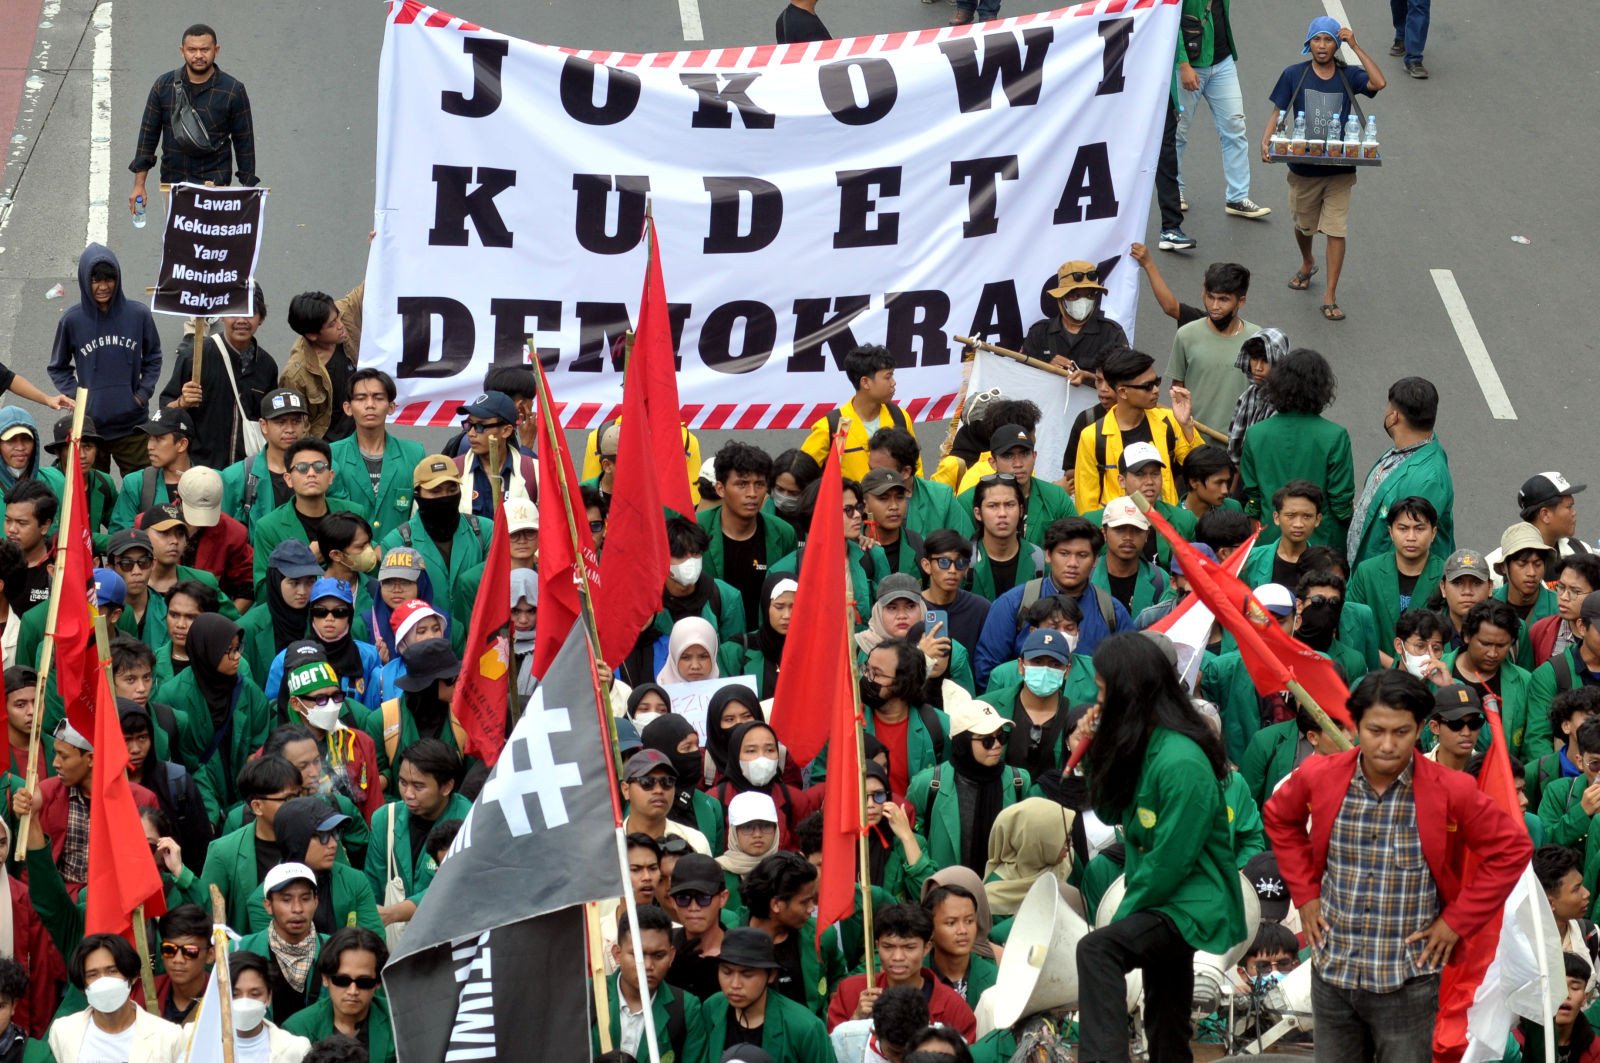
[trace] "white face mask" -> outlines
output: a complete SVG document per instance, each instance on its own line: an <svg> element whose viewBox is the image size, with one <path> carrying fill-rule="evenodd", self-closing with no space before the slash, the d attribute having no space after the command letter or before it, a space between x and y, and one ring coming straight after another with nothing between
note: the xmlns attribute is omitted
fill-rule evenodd
<svg viewBox="0 0 1600 1063"><path fill-rule="evenodd" d="M320 730L330 732L338 729L341 707L336 705L312 707L305 714L308 724Z"/></svg>
<svg viewBox="0 0 1600 1063"><path fill-rule="evenodd" d="M87 986L85 990L86 999L91 1008L103 1014L115 1013L128 1001L132 986L127 980L113 976L103 976Z"/></svg>
<svg viewBox="0 0 1600 1063"><path fill-rule="evenodd" d="M1064 301L1064 308L1069 317L1078 321L1086 320L1092 313L1095 307L1095 299L1088 297L1081 297Z"/></svg>
<svg viewBox="0 0 1600 1063"><path fill-rule="evenodd" d="M698 582L702 572L702 558L697 556L688 558L680 563L672 564L669 569L672 579L681 585L692 586Z"/></svg>
<svg viewBox="0 0 1600 1063"><path fill-rule="evenodd" d="M1409 652L1403 652L1403 665L1405 670L1417 678L1426 678L1426 667L1431 658L1428 654L1413 654Z"/></svg>
<svg viewBox="0 0 1600 1063"><path fill-rule="evenodd" d="M778 759L766 757L760 757L750 761L741 762L741 767L747 779L754 785L758 787L764 786L771 782L778 774L779 764Z"/></svg>
<svg viewBox="0 0 1600 1063"><path fill-rule="evenodd" d="M266 1016L267 1004L263 1001L251 998L234 998L232 1002L232 1021L235 1030L242 1033L252 1031L262 1024Z"/></svg>
<svg viewBox="0 0 1600 1063"><path fill-rule="evenodd" d="M1079 641L1079 632L1068 632L1063 634L1068 646L1069 655L1075 651Z"/></svg>

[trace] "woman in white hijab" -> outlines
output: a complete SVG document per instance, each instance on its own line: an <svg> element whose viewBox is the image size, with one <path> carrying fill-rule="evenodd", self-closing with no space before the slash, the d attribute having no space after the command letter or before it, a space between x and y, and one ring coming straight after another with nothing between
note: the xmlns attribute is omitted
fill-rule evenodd
<svg viewBox="0 0 1600 1063"><path fill-rule="evenodd" d="M700 616L682 618L673 626L668 642L667 657L655 680L662 685L720 678L718 659L720 644L715 630L710 623Z"/></svg>

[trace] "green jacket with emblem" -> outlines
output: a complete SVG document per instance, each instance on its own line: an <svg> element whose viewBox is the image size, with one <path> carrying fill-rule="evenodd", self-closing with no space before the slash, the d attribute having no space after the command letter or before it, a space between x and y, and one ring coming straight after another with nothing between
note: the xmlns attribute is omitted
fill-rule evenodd
<svg viewBox="0 0 1600 1063"><path fill-rule="evenodd" d="M694 995L663 982L651 993L651 1010L655 1026L661 1063L714 1063L708 1053L703 1006ZM619 989L620 973L613 973L606 980L610 1041L614 1048L621 1045ZM599 1030L591 1024L591 1052L597 1058L600 1054ZM648 1047L642 1033L636 1058L648 1059Z"/></svg>
<svg viewBox="0 0 1600 1063"><path fill-rule="evenodd" d="M769 989L766 998L766 1006L761 1045L775 1063L831 1063L834 1057L827 1031L822 1019L801 1005ZM706 1001L703 1008L709 1059L721 1059L726 1047L730 1007L723 993L716 993ZM802 957L811 955L802 945Z"/></svg>
<svg viewBox="0 0 1600 1063"><path fill-rule="evenodd" d="M421 444L386 432L384 449L378 486L374 490L366 461L362 455L356 434L331 443L334 478L328 495L352 502L372 526L372 541L377 542L394 526L410 517L413 506L413 471L427 454Z"/></svg>
<svg viewBox="0 0 1600 1063"><path fill-rule="evenodd" d="M402 881L406 899L419 904L437 870L437 864L427 852L412 854L410 826L411 813L402 801L392 801L377 809L371 820L371 837L364 869L372 889L373 896L382 904L389 877L389 822L393 820L395 872ZM463 820L471 809L471 802L459 793L452 793L436 823Z"/></svg>
<svg viewBox="0 0 1600 1063"><path fill-rule="evenodd" d="M370 1063L395 1063L396 1057L393 1030L386 999L382 993L374 994L369 1012L366 1042ZM282 1028L289 1033L308 1038L314 1045L336 1033L330 999L324 994L317 1002L298 1012L283 1024Z"/></svg>
<svg viewBox="0 0 1600 1063"><path fill-rule="evenodd" d="M1367 605L1371 608L1381 647L1391 647L1396 623L1402 612L1400 600L1400 576L1392 550L1366 560L1355 567L1348 582L1347 599ZM1409 608L1421 608L1437 587L1443 575L1444 558L1434 553L1429 556L1414 586Z"/></svg>
<svg viewBox="0 0 1600 1063"><path fill-rule="evenodd" d="M916 813L916 822L928 841L926 854L935 867L947 867L961 863L963 834L954 766L941 763L915 773L909 782L906 797ZM1007 765L1001 775L1002 809L1022 800L1027 794L1031 781L1028 771Z"/></svg>

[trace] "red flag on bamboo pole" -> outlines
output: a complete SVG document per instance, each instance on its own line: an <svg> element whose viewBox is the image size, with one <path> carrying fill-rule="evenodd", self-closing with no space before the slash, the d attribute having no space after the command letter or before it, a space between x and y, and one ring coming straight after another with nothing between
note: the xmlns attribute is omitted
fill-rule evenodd
<svg viewBox="0 0 1600 1063"><path fill-rule="evenodd" d="M129 759L118 713L106 671L97 658L83 678L96 700L92 728L95 759L91 779L88 875L84 929L88 933L114 933L126 936L132 931L132 914L143 904L146 917L160 916L167 910L160 875L146 839L127 774Z"/></svg>
<svg viewBox="0 0 1600 1063"><path fill-rule="evenodd" d="M600 586L599 567L574 468L541 365L536 358L532 361L539 391L538 412L540 423L538 454L541 489L539 493L539 621L536 628L533 674L542 677L561 647L572 624L584 621L580 582L586 579L592 592Z"/></svg>
<svg viewBox="0 0 1600 1063"><path fill-rule="evenodd" d="M642 365L645 379L644 400L650 423L649 449L661 473L659 502L681 514L692 517L696 509L690 495L688 476L673 474L685 466L686 454L676 378L676 359L657 231L653 216L646 211L645 229L649 247L649 258L633 348L627 365L630 378L636 365Z"/></svg>
<svg viewBox="0 0 1600 1063"><path fill-rule="evenodd" d="M79 459L79 441L74 437L69 444L68 459L63 469L65 476L62 510L63 529L58 539L56 562L60 569L59 593L52 605L56 613L50 634L53 641L55 678L68 722L83 736L95 735L96 675L99 663L89 602L93 579L93 548L88 526L83 473Z"/></svg>
<svg viewBox="0 0 1600 1063"><path fill-rule="evenodd" d="M454 689L451 712L466 732L466 753L477 756L492 768L506 740L506 722L511 670L511 654L506 633L510 623L510 600L506 589L510 583L509 535L504 504L496 508L492 535L479 586L482 591L473 606L461 674Z"/></svg>

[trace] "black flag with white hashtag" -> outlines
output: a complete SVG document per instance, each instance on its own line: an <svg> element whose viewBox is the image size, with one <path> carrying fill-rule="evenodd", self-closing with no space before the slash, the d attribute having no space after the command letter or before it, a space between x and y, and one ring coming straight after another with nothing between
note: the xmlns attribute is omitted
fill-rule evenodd
<svg viewBox="0 0 1600 1063"><path fill-rule="evenodd" d="M620 896L626 887L618 860L607 744L593 683L590 647L581 625L574 627L509 739L383 974L401 1063L500 1058L587 1059L589 1049L588 994L582 904Z"/></svg>

